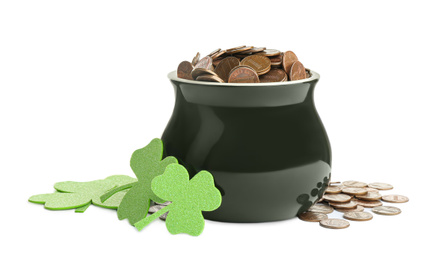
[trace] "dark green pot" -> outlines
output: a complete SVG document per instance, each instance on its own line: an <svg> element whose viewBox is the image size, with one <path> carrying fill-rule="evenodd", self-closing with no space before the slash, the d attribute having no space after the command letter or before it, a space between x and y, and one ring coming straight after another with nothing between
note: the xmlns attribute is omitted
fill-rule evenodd
<svg viewBox="0 0 446 260"><path fill-rule="evenodd" d="M170 72L169 77L174 87L176 99L175 107L171 118L162 136L166 155L175 156L193 175L202 169L212 173L217 187L222 193L222 204L216 211L202 213L206 219L231 222L259 222L289 219L306 210L321 197L330 180L331 166L331 150L327 135L315 108L313 97L314 89L320 75L311 70L312 77L304 80L277 83L243 84L213 83L187 80L176 78L176 72Z"/></svg>

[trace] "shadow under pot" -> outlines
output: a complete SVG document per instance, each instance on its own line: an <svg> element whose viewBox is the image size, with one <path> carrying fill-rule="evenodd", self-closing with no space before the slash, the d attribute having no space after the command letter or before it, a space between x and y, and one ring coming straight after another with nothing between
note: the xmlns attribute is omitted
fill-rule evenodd
<svg viewBox="0 0 446 260"><path fill-rule="evenodd" d="M162 136L165 149L165 156L175 156L189 171L192 176L201 170L207 170L213 174L216 186L222 193L222 204L217 210L210 212L203 212L204 217L211 220L230 222L263 222L290 219L305 211L321 198L328 184L331 173L331 150L328 137L314 105L313 92L320 75L310 70L311 77L301 80L275 83L237 84L195 81L178 78L174 70L168 76L174 87L175 95L175 108Z"/></svg>

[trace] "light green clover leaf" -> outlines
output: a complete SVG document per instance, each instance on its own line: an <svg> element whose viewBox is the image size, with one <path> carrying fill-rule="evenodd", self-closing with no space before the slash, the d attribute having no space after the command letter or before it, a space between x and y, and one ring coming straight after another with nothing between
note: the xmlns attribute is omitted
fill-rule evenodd
<svg viewBox="0 0 446 260"><path fill-rule="evenodd" d="M168 201L172 201L172 203L151 215L146 217L135 224L135 227L140 231L151 222L166 212L169 212L166 219L166 227L171 234L187 233L193 236L197 236L201 234L204 228L205 223L201 211L212 211L218 208L221 204L222 198L220 192L215 186L212 174L207 171L200 171L190 180L186 168L179 164L172 164L167 166L164 174L153 179L152 184L152 189L155 194Z"/></svg>

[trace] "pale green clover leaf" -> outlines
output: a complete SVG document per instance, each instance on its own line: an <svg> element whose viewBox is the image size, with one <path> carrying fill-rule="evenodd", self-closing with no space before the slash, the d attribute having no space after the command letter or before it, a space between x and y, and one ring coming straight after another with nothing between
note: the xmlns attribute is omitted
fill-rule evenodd
<svg viewBox="0 0 446 260"><path fill-rule="evenodd" d="M221 204L222 198L219 190L214 185L214 180L212 174L207 171L201 171L189 180L189 174L185 167L179 164L172 164L166 167L164 174L153 179L152 184L152 189L155 194L167 201L172 201L172 203L160 210L136 223L135 226L140 231L151 222L166 212L169 212L166 219L166 227L171 234L187 233L193 236L197 236L201 234L204 228L205 223L201 211L212 211L218 208Z"/></svg>

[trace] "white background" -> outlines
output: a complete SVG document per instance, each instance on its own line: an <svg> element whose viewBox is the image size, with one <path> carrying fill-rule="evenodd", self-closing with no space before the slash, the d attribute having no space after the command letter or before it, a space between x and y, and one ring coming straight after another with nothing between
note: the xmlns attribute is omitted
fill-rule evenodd
<svg viewBox="0 0 446 260"><path fill-rule="evenodd" d="M343 259L350 256L360 259L402 259L406 257L440 258L444 255L445 211L441 204L445 179L445 76L446 52L444 5L439 1L220 1L62 1L34 1L8 0L0 2L0 172L2 179L1 237L5 238L0 255L11 255L10 260L25 257L44 259L182 259L190 257L198 259L296 259L312 258ZM367 222L350 222L352 226L343 230L331 230L297 219L272 223L236 224L207 221L202 236L170 235L162 221L155 222L139 233L125 221L119 221L114 211L91 206L83 215L69 211L50 211L26 201L31 195L52 192L54 183L60 181L89 181L115 174L133 175L128 162L133 151L146 145L152 138L160 137L172 113L174 102L173 88L165 76L184 60L191 60L198 50L204 55L217 48L228 48L240 45L252 45L294 51L305 66L319 72L321 77L315 92L316 105L330 138L333 155L332 180L380 181L394 184L394 190L382 194L403 194L410 198L409 203L398 205L403 211L399 216L378 216Z"/></svg>

